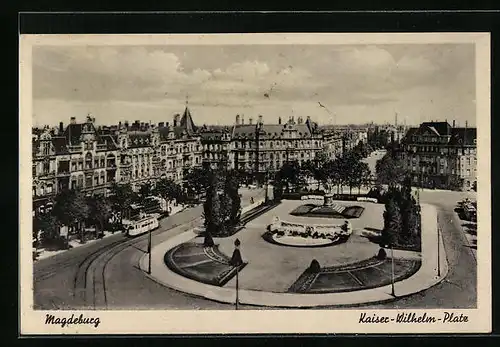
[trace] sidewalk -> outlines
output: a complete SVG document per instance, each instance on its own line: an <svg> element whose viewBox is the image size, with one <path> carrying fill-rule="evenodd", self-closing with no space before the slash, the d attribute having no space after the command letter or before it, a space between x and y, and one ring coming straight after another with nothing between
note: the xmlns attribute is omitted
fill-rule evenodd
<svg viewBox="0 0 500 347"><path fill-rule="evenodd" d="M310 294L278 293L239 289L239 303L260 306L297 308L306 307L356 305L394 300L391 294L391 285L378 288L340 293ZM444 279L448 271L448 264L446 259L442 236L439 234L440 274L439 278L437 271L438 252L437 213L433 206L422 204L422 263L419 271L409 278L395 284L395 292L397 297L407 296L427 289L435 285ZM164 263L163 259L166 252L179 244L189 241L197 235L192 231L188 231L152 248L152 269L150 277L158 283L176 290L220 302L234 304L236 294L234 289L207 285L181 276L169 270ZM149 255L145 254L140 261L140 268L146 272ZM244 274L244 269L240 276Z"/></svg>

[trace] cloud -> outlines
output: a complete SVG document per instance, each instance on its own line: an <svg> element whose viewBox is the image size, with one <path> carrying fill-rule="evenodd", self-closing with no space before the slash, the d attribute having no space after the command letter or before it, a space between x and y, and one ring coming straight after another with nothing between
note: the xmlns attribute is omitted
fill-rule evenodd
<svg viewBox="0 0 500 347"><path fill-rule="evenodd" d="M304 112L316 112L318 116L327 116L323 109L315 110L319 100L339 115L349 109L362 118L362 112L371 113L370 108L381 110L392 118L394 108L420 109L430 114L452 110L471 109L466 107L450 106L450 102L467 103L474 99L474 47L459 45L312 46L297 47L284 45L266 48L241 46L224 49L206 46L190 47L54 47L40 46L34 48L33 91L35 99L43 111L36 110L37 117L50 118L51 102L65 118L68 112L79 112L113 113L118 120L123 115L146 114L163 115L181 111L186 94L193 108L199 107L200 112L212 112L214 117L243 109L252 109L284 115L295 107ZM205 114L202 119L213 117Z"/></svg>

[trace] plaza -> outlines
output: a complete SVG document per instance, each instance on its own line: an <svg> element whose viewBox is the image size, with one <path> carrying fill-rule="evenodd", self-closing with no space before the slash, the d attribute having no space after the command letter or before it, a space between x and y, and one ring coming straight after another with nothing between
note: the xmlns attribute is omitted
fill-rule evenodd
<svg viewBox="0 0 500 347"><path fill-rule="evenodd" d="M239 303L253 305L274 307L315 307L329 305L353 305L394 300L391 290L391 265L394 266L394 287L399 298L428 288L440 282L447 273L446 259L436 259L436 211L431 205L422 205L423 220L422 253L409 251L394 251L394 263L389 255L384 261L376 258L380 246L367 236L380 231L383 226L382 214L385 205L365 202L354 203L365 208L360 218L349 220L352 224L352 233L346 242L326 247L292 247L270 243L262 237L268 226L276 217L294 223L325 225L327 218L297 217L289 214L305 201L284 200L271 210L247 223L245 227L231 237L214 239L214 249L219 257L208 254L207 247L203 247L203 238L192 231L185 232L153 248L151 273L149 277L161 285L190 294L221 302L234 303L236 291L236 279L235 275L218 283L206 279L213 274L228 273L228 268L221 265L229 259L234 249L234 242L237 238L241 243L240 249L245 266L238 271ZM197 257L191 264L184 259L183 266L187 269L195 268L189 276L170 269L165 260L169 252L179 246L198 250L186 255ZM311 275L308 270L314 258L319 264L320 271ZM145 270L148 257L147 253L141 258L140 267ZM330 224L342 224L342 219L327 219ZM351 206L352 202L335 201L336 204ZM438 260L441 270L436 273ZM442 244L437 246L444 251Z"/></svg>

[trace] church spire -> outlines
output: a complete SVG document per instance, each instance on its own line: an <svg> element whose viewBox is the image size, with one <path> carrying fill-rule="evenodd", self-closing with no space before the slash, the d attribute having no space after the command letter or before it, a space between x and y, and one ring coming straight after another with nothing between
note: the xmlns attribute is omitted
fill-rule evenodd
<svg viewBox="0 0 500 347"><path fill-rule="evenodd" d="M186 94L186 99L185 104L186 104L184 113L180 121L180 125L185 128L189 135L195 132L196 132L196 127L194 124L188 105L188 94Z"/></svg>

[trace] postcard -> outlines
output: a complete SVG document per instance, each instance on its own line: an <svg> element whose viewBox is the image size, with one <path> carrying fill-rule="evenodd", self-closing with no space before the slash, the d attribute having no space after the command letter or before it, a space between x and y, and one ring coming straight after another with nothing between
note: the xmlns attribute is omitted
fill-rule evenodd
<svg viewBox="0 0 500 347"><path fill-rule="evenodd" d="M490 37L488 33L297 33L271 34L153 35L20 35L20 126L20 317L22 334L36 334L379 333L478 333L491 331L490 82Z"/></svg>

